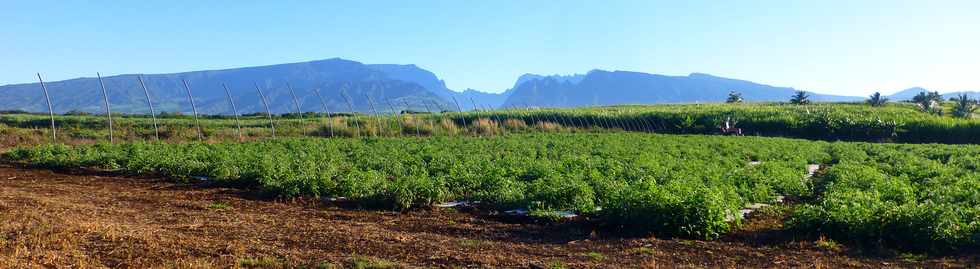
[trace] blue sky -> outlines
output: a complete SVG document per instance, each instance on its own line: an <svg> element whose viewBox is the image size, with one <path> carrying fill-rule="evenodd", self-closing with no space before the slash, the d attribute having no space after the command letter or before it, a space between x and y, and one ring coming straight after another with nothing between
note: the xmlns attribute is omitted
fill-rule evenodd
<svg viewBox="0 0 980 269"><path fill-rule="evenodd" d="M624 70L673 75L700 72L826 93L865 95L878 89L886 93L914 86L943 90L980 90L980 1L516 1L46 1L0 1L0 84L33 82L34 72L41 72L49 81L102 74L160 73L286 63L338 57L369 63L416 64L437 74L453 89L471 88L495 92L505 90L523 73L556 74L584 73L591 69Z"/></svg>

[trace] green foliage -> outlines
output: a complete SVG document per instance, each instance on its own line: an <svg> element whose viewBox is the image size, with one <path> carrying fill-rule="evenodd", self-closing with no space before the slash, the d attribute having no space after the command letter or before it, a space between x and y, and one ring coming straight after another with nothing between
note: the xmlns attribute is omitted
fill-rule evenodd
<svg viewBox="0 0 980 269"><path fill-rule="evenodd" d="M276 136L281 137L360 137L498 135L509 133L607 131L623 130L664 133L717 134L725 119L737 119L737 126L746 134L828 140L907 142L980 143L980 120L940 115L944 109L940 102L928 102L927 114L921 111L916 104L900 103L887 103L875 108L853 103L815 103L805 106L770 103L662 105L593 107L569 109L505 109L490 111L390 115L377 117L358 114L333 115L311 114L304 118L275 116ZM47 141L44 137L50 123L46 115L0 114L0 124L7 125L0 133L19 146ZM61 142L85 142L108 139L108 131L104 116L55 116ZM126 115L113 118L116 141L153 141L155 137L152 120L148 116ZM159 118L161 140L169 142L198 141L197 131L193 117ZM200 120L208 141L238 141L237 124L233 118L210 116ZM261 116L248 116L241 119L244 139L272 137L268 119ZM950 104L948 110L958 115L968 115Z"/></svg>
<svg viewBox="0 0 980 269"><path fill-rule="evenodd" d="M919 92L911 101L917 105L921 111L932 114L939 115L943 115L942 102L942 97L940 93L933 91L935 92Z"/></svg>
<svg viewBox="0 0 980 269"><path fill-rule="evenodd" d="M355 255L352 259L352 263L350 267L356 269L379 269L402 268L395 263L382 259L380 259L364 256Z"/></svg>
<svg viewBox="0 0 980 269"><path fill-rule="evenodd" d="M366 207L400 210L454 200L481 201L483 205L498 210L527 209L535 216L554 219L561 210L581 214L608 227L690 238L713 239L741 225L739 210L750 203L773 203L777 196L797 197L803 203L793 208L785 227L801 233L826 235L834 240L862 245L885 245L916 250L939 250L980 247L980 145L924 145L810 141L776 138L618 133L541 133L487 137L378 138L288 139L241 143L202 143L170 144L148 143L102 144L77 146L51 145L14 149L3 154L3 159L52 168L98 167L136 174L157 174L179 179L203 176L220 185L255 189L279 196L345 197ZM827 166L811 181L803 179L807 163Z"/></svg>
<svg viewBox="0 0 980 269"><path fill-rule="evenodd" d="M978 101L970 99L967 94L962 94L952 100L956 103L954 103L953 113L952 111L953 116L963 118L972 118L974 114L978 108Z"/></svg>
<svg viewBox="0 0 980 269"><path fill-rule="evenodd" d="M873 107L879 107L883 106L888 102L888 98L883 96L880 92L875 92L874 94L870 95L868 100L866 102Z"/></svg>
<svg viewBox="0 0 980 269"><path fill-rule="evenodd" d="M51 168L91 167L112 167L132 174L158 174L179 179L203 177L218 185L255 189L277 196L345 197L366 207L402 210L452 200L480 201L486 206L500 210L523 208L542 218L555 218L560 211L593 216L613 225L627 226L640 231L699 238L715 238L734 228L739 222L731 219L747 201L770 201L777 195L808 195L809 187L801 184L802 168L806 163L831 159L824 149L826 143L794 140L739 137L674 136L619 133L615 134L534 134L491 137L435 137L424 140L413 138L321 139L289 139L242 143L217 143L160 144L152 143L102 144L82 146L48 145L13 150L5 154L5 158ZM749 167L748 160L764 160L764 165Z"/></svg>
<svg viewBox="0 0 980 269"><path fill-rule="evenodd" d="M841 247L836 241L822 237L820 239L815 242L815 244L818 248L823 249L828 251L832 251L836 252L841 250Z"/></svg>
<svg viewBox="0 0 980 269"><path fill-rule="evenodd" d="M726 98L726 103L742 103L744 100L742 94L734 91L731 91L728 95L727 100Z"/></svg>
<svg viewBox="0 0 980 269"><path fill-rule="evenodd" d="M225 210L232 209L232 208L229 204L221 202L215 202L213 203L208 205L208 209L219 210Z"/></svg>
<svg viewBox="0 0 980 269"><path fill-rule="evenodd" d="M791 97L790 102L791 104L800 105L805 105L810 104L809 95L806 91L798 91Z"/></svg>
<svg viewBox="0 0 980 269"><path fill-rule="evenodd" d="M926 142L955 143L980 143L980 120L940 116L919 111L914 105L905 103L887 103L883 106L874 108L860 104L828 103L815 103L805 106L764 103L736 104L661 105L596 107L571 109L511 110L496 111L493 115L498 118L519 120L531 123L545 121L550 122L579 123L604 129L686 134L719 134L719 128L727 118L737 119L737 125L745 134L815 139L832 141L843 140L852 141L921 143ZM556 111L561 111L562 121L552 117Z"/></svg>
<svg viewBox="0 0 980 269"><path fill-rule="evenodd" d="M596 261L602 261L606 259L606 257L604 254L597 252L590 252L585 255L587 256L593 260Z"/></svg>
<svg viewBox="0 0 980 269"><path fill-rule="evenodd" d="M814 203L801 206L794 213L786 225L793 230L804 233L823 233L840 240L847 240L870 246L892 246L919 251L942 251L954 248L973 247L980 245L980 178L976 171L974 157L980 155L980 148L973 146L925 145L890 145L854 144L854 151L861 150L864 154L858 154L838 149L831 150L837 163L829 169L821 182L819 199Z"/></svg>

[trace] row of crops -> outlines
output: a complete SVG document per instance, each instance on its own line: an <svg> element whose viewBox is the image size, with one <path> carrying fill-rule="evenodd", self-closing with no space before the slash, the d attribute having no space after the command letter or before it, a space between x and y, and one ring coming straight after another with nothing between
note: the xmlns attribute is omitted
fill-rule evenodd
<svg viewBox="0 0 980 269"><path fill-rule="evenodd" d="M3 155L5 160L52 168L97 167L137 174L157 174L175 178L206 177L218 184L254 189L280 196L344 197L370 208L403 209L450 201L477 201L489 210L527 209L532 216L549 217L560 211L572 211L605 226L672 236L712 239L730 232L742 222L739 210L751 203L775 203L781 195L798 202L786 226L801 233L824 234L844 240L852 239L910 248L942 249L980 246L980 146L868 144L864 143L810 141L778 138L640 134L636 133L536 133L489 137L443 136L422 139L410 137L379 138L287 139L242 143L186 144L133 143L75 146L49 145L11 150ZM824 168L812 179L805 178L807 164L821 164Z"/></svg>
<svg viewBox="0 0 980 269"><path fill-rule="evenodd" d="M452 112L389 115L339 114L330 116L308 113L302 118L297 115L276 116L272 124L263 116L244 117L241 121L242 134L236 129L239 124L234 118L213 116L201 121L203 136L213 141L272 137L270 125L276 126L279 136L331 136L350 137L373 136L489 135L513 132L542 131L591 131L608 129L664 133L715 134L727 123L732 127L741 129L747 135L776 136L824 140L877 141L920 143L980 143L980 120L956 118L920 112L911 104L889 104L883 107L873 107L861 104L823 103L804 106L768 103L744 104L699 104L596 107L569 109L502 109L490 111ZM57 116L55 121L63 136L76 139L100 140L107 137L107 122L103 116ZM44 137L50 122L45 115L0 115L0 132L29 140L33 137ZM156 135L151 119L144 116L116 117L116 137L129 141L153 139ZM196 123L191 116L159 119L160 138L170 141L185 141L198 139Z"/></svg>
<svg viewBox="0 0 980 269"><path fill-rule="evenodd" d="M533 114L520 110L505 110L489 114L469 114L467 118L487 117L529 119L551 119L570 126L594 126L663 133L716 134L726 122L733 127L742 129L747 135L776 136L824 140L873 141L920 143L980 143L980 120L940 116L922 112L911 104L895 103L880 107L849 103L822 103L804 106L787 104L763 103L745 104L701 104L594 107L573 109L545 110Z"/></svg>

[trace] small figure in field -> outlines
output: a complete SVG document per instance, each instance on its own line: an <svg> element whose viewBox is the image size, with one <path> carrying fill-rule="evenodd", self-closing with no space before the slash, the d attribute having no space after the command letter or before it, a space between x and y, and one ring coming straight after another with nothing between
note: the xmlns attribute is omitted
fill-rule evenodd
<svg viewBox="0 0 980 269"><path fill-rule="evenodd" d="M743 136L741 128L736 128L735 125L738 121L732 122L731 117L727 117L722 126L720 126L720 131L721 129L722 134L732 134L738 136Z"/></svg>

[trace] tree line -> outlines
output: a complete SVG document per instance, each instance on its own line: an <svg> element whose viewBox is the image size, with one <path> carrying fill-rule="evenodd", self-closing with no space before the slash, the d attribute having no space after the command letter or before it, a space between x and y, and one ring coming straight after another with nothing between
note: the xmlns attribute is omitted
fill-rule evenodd
<svg viewBox="0 0 980 269"><path fill-rule="evenodd" d="M920 92L910 100L906 101L916 105L922 111L931 114L942 116L944 113L942 95L937 91L931 92ZM980 100L970 98L967 94L963 93L949 99L953 103L952 116L962 118L972 118L980 106ZM810 96L808 92L801 90L795 92L793 96L790 98L789 103L797 105L806 105L811 103ZM864 102L873 107L882 107L890 100L879 92L875 92ZM729 92L726 102L731 104L740 103L745 101L741 93L733 90Z"/></svg>

